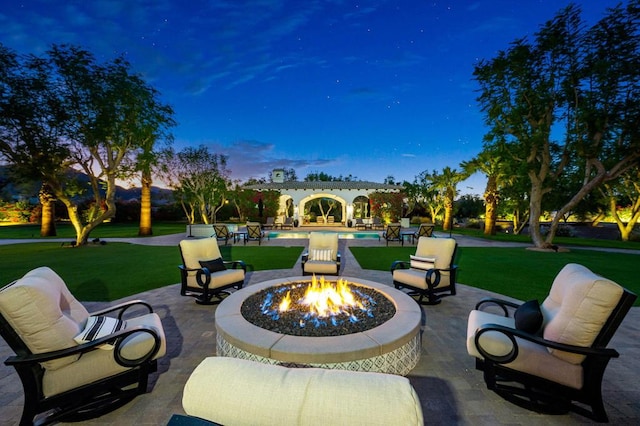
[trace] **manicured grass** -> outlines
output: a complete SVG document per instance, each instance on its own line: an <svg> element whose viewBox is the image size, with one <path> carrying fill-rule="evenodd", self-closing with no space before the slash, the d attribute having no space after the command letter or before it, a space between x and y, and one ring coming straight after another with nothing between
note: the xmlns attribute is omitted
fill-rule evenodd
<svg viewBox="0 0 640 426"><path fill-rule="evenodd" d="M90 245L78 248L62 247L60 243L23 243L11 245L0 246L0 286L8 283L20 277L30 270L40 266L49 266L61 276L76 298L83 301L110 301L134 294L180 282L178 265L182 263L178 248L171 246L149 246L121 243L112 243L104 245ZM224 260L244 260L248 271L293 268L304 247L251 247L221 246L221 252Z"/></svg>
<svg viewBox="0 0 640 426"><path fill-rule="evenodd" d="M523 248L495 248L459 247L456 262L459 268L457 281L463 284L487 290L522 300L535 299L542 301L547 294L554 278L561 268L568 263L580 263L597 273L613 280L636 294L640 294L640 283L635 275L640 256L633 254L604 252L600 251L575 249L568 252L544 252L527 250ZM410 255L415 253L415 247L352 247L350 249L363 269L390 270L391 263L396 260L408 260ZM636 301L635 306L640 306L640 301Z"/></svg>
<svg viewBox="0 0 640 426"><path fill-rule="evenodd" d="M138 237L139 223L103 223L94 229L91 233L90 238L131 238ZM20 224L16 225L8 225L0 226L0 239L41 239L40 234L40 225L34 224ZM178 233L186 233L186 223L172 222L159 222L152 225L153 236L168 235ZM69 222L56 224L57 236L46 238L57 239L64 238L75 239L75 230Z"/></svg>

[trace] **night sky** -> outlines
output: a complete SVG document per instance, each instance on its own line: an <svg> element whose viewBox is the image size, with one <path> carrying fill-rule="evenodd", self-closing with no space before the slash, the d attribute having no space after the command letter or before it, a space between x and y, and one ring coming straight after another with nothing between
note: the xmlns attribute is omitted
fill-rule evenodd
<svg viewBox="0 0 640 426"><path fill-rule="evenodd" d="M214 152L228 155L232 179L267 177L273 168L293 168L301 180L309 171L379 182L391 175L396 181L413 180L421 171L454 167L480 153L485 128L476 100L478 93L471 73L480 59L490 59L517 38L529 36L571 1L559 0L400 1L284 0L259 0L193 1L160 0L10 1L0 4L0 42L21 54L42 54L53 44L76 44L94 53L99 60L110 60L123 53L136 71L161 92L163 101L173 106L176 113L175 147L209 145ZM577 0L589 25L595 23L616 0ZM474 177L458 186L462 193L482 194L484 179Z"/></svg>

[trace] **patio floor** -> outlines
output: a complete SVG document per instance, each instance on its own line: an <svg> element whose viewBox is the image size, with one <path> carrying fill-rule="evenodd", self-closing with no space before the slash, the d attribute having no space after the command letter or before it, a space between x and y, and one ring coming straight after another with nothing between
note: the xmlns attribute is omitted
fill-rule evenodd
<svg viewBox="0 0 640 426"><path fill-rule="evenodd" d="M572 413L563 415L542 415L518 407L507 402L485 387L481 372L475 370L474 361L466 352L465 339L468 313L479 299L493 294L460 284L457 296L444 298L440 305L423 307L425 321L423 326L421 360L408 376L420 397L426 424L459 425L515 425L550 424L565 425L594 423L588 419ZM181 402L183 386L193 370L203 359L216 354L214 314L216 307L196 305L193 298L179 296L179 283L133 296L150 302L161 317L168 341L167 355L159 360L159 372L152 375L148 392L115 411L82 424L111 425L165 425L173 413L183 413ZM602 385L605 405L611 424L637 424L640 419L640 329L640 309L633 307L609 345L620 352L620 358L611 360ZM13 369L0 364L0 425L13 425L18 423L21 414L23 401L21 384ZM340 245L343 261L342 276L358 277L391 285L391 273L361 269L348 249L351 245L381 245L377 240L341 240ZM247 275L246 285L251 285L271 279L301 274L299 260L293 269L252 272ZM146 238L143 244L176 245L183 235ZM306 245L306 239L271 239L263 245ZM455 236L461 246L479 246L487 243L473 238ZM0 339L0 360L13 354L4 341ZM97 303L88 303L87 308L91 311L105 305ZM176 281L180 277L176 267Z"/></svg>

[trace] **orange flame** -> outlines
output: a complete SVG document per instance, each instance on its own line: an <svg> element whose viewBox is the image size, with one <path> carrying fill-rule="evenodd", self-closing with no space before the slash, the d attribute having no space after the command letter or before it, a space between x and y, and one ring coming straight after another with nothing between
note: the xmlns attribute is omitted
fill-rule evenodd
<svg viewBox="0 0 640 426"><path fill-rule="evenodd" d="M308 306L310 312L321 318L342 313L347 308L362 308L362 304L359 302L351 291L346 280L340 279L334 284L327 281L322 277L318 281L314 275L310 283L300 304Z"/></svg>

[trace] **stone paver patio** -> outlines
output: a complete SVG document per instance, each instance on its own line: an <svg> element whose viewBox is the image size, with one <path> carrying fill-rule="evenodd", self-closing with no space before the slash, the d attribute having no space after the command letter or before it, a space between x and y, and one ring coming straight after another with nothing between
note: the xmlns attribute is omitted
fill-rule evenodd
<svg viewBox="0 0 640 426"><path fill-rule="evenodd" d="M426 424L457 425L517 425L552 424L563 425L592 424L590 420L572 413L554 416L534 413L507 402L485 387L481 372L475 370L474 361L466 352L465 340L468 313L479 299L493 294L461 284L455 297L445 297L440 305L423 307L422 354L419 363L408 376L420 397ZM216 307L196 305L193 298L179 296L179 283L133 296L150 302L161 317L168 341L167 355L159 361L159 371L151 376L149 391L118 410L82 424L111 425L165 425L173 413L183 413L181 402L183 386L193 370L204 358L216 354L214 314ZM633 307L609 345L620 352L620 358L612 360L606 371L603 383L603 392L605 405L611 424L639 424L640 414L640 309ZM14 369L0 364L0 425L13 425L18 423L22 410L22 387ZM382 245L384 241L352 239L339 241L343 260L342 275L362 278L392 286L391 273L361 269L347 247L357 245ZM301 274L299 260L293 269L248 272L246 284L251 285L268 280ZM143 239L144 244L176 245L183 235ZM307 239L272 239L262 244L304 246ZM464 237L454 236L462 247L484 245L485 242ZM0 358L4 360L13 353L0 338ZM91 312L105 304L91 303L86 305ZM176 266L176 281L180 278Z"/></svg>

